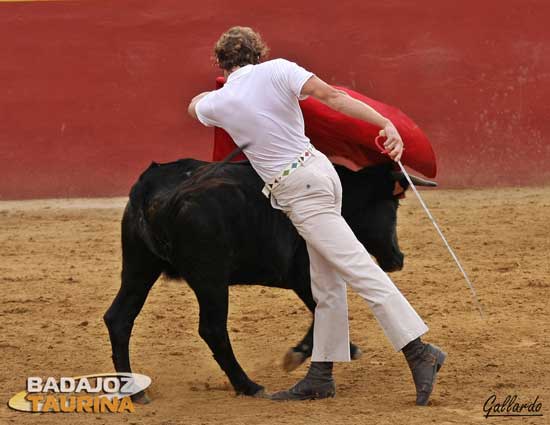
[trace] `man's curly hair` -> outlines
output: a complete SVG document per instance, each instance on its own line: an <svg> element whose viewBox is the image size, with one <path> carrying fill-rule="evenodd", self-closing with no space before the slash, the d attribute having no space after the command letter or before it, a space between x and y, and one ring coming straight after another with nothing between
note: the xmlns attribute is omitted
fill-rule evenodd
<svg viewBox="0 0 550 425"><path fill-rule="evenodd" d="M252 28L248 27L234 26L221 35L214 48L214 54L220 68L229 71L235 67L239 67L251 64L257 64L268 55L269 49L262 39L259 33L255 32Z"/></svg>

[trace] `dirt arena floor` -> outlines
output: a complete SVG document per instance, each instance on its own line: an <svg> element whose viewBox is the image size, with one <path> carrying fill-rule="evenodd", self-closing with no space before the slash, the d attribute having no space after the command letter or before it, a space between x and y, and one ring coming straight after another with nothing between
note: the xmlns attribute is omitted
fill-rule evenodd
<svg viewBox="0 0 550 425"><path fill-rule="evenodd" d="M118 289L120 268L119 224L125 199L113 199L0 202L0 357L0 424L150 424L157 425L218 424L401 424L550 423L550 188L424 192L428 204L471 276L486 310L487 320L480 320L463 279L412 193L401 204L399 223L400 246L407 255L405 269L391 276L432 329L425 339L436 343L449 352L447 362L441 373L429 407L414 407L414 387L403 356L393 352L364 301L350 292L351 337L366 353L360 360L336 366L337 398L312 402L282 403L236 396L197 333L198 313L195 297L185 283L159 279L136 323L131 346L134 370L152 377L151 404L137 406L133 414L29 414L12 411L5 405L11 396L24 389L27 376L74 376L111 371L109 336L101 318ZM288 387L304 374L304 366L287 375L280 367L283 354L303 336L311 318L293 292L259 287L232 287L229 328L236 355L249 375L272 391ZM544 417L485 419L482 404L494 393L500 402L508 395L515 395L525 403L539 396Z"/></svg>

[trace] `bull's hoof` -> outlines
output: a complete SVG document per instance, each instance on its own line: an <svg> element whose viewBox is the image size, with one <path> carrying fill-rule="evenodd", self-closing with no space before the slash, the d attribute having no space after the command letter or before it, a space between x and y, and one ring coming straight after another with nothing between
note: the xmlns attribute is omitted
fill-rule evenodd
<svg viewBox="0 0 550 425"><path fill-rule="evenodd" d="M264 390L266 389L262 387L262 388L252 395L252 397L257 398L271 399L270 398L271 396Z"/></svg>
<svg viewBox="0 0 550 425"><path fill-rule="evenodd" d="M292 348L287 351L284 357L282 366L284 371L289 372L294 370L304 363L307 358L306 354L301 351L296 351Z"/></svg>
<svg viewBox="0 0 550 425"><path fill-rule="evenodd" d="M290 372L296 369L306 361L309 356L305 352L296 350L295 348L290 348L284 356L282 366L284 371ZM350 344L350 354L351 360L357 360L361 358L363 354L362 350L357 346L353 344Z"/></svg>
<svg viewBox="0 0 550 425"><path fill-rule="evenodd" d="M350 355L352 360L357 360L361 358L363 354L362 350L358 347L352 344L351 343L350 351Z"/></svg>
<svg viewBox="0 0 550 425"><path fill-rule="evenodd" d="M239 396L247 396L259 398L264 398L265 391L264 387L253 382L249 385L249 387L248 388L240 390L236 390L236 394Z"/></svg>
<svg viewBox="0 0 550 425"><path fill-rule="evenodd" d="M133 403L145 405L145 404L149 404L152 401L145 391L140 391L140 392L136 394L131 396L131 399Z"/></svg>

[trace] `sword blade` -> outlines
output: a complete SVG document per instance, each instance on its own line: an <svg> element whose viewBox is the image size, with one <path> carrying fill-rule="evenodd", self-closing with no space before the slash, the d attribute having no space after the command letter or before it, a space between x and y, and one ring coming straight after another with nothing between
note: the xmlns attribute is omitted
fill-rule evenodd
<svg viewBox="0 0 550 425"><path fill-rule="evenodd" d="M423 199L420 195L417 189L413 183L408 173L400 161L398 161L398 165L406 178L409 184L412 188L420 203L424 209L436 230L441 238L465 279L468 285L471 292L472 297L476 305L482 319L484 319L484 313L481 305L478 299L476 291L473 284L461 264L457 256L445 237L431 213L428 208Z"/></svg>

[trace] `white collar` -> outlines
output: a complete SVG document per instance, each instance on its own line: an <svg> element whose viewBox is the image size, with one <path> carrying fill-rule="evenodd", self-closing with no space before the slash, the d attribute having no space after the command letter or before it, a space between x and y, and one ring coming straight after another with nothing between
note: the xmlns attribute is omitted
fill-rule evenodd
<svg viewBox="0 0 550 425"><path fill-rule="evenodd" d="M229 74L226 80L227 83L234 79L235 79L250 72L251 71L253 66L252 64L249 64L236 70Z"/></svg>

